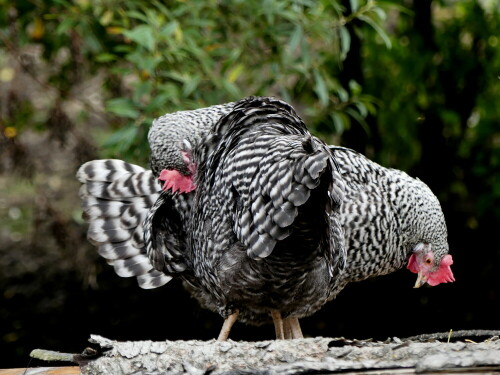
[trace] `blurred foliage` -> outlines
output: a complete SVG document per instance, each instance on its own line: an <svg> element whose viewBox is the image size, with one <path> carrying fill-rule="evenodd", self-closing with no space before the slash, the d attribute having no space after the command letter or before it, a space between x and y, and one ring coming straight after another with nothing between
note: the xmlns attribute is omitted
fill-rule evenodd
<svg viewBox="0 0 500 375"><path fill-rule="evenodd" d="M381 288L367 284L347 288L335 302L335 307L316 315L307 330L312 334L375 337L407 335L452 328L472 328L498 321L492 308L500 299L496 274L500 253L496 232L500 217L500 12L496 0L463 1L445 0L292 0L209 0L205 1L83 0L0 0L0 291L1 344L9 365L24 366L16 359L26 355L34 345L78 351L91 331L123 339L165 337L143 306L158 305L162 291L139 292L134 280L118 279L86 241L77 201L76 167L96 157L115 157L146 165L149 152L146 137L152 119L169 112L227 102L251 95L275 95L292 103L313 131L327 141L355 148L384 165L403 169L429 184L442 203L448 225L457 281L453 286L420 291L421 301L410 295L394 274ZM205 312L191 312L195 305L179 290L163 292L179 302L176 309L163 306L174 322L198 313L204 320L191 326L169 327L170 338L212 337L219 322ZM389 287L397 289L399 310L422 319L400 326L383 306L392 302L380 294ZM378 305L367 320L361 303ZM62 326L75 328L72 338ZM387 334L387 326L400 329Z"/></svg>
<svg viewBox="0 0 500 375"><path fill-rule="evenodd" d="M110 90L105 110L122 119L116 131L104 145L108 153L145 162L146 148L145 136L153 118L177 110L205 106L239 99L251 95L276 95L288 100L297 101L306 108L303 112L314 122L330 123L330 130L342 131L353 118L361 121L368 111L374 112L373 99L359 90L347 91L337 79L343 60L350 47L350 35L345 25L356 20L366 23L390 45L382 24L386 14L375 1L350 1L351 12L347 13L339 1L285 0L240 1L154 1L128 0L74 1L48 1L20 1L15 6L6 4L2 26L3 38L11 52L26 43L39 43L43 45L43 58L47 61L54 61L63 53L71 55L48 80L59 91L61 98L86 74L105 69Z"/></svg>
<svg viewBox="0 0 500 375"><path fill-rule="evenodd" d="M445 204L461 201L460 209L468 211L470 225L475 226L473 217L485 215L487 211L499 220L500 214L500 107L500 10L495 1L465 2L430 1L415 2L412 11L389 16L392 30L390 36L393 48L389 51L383 47L382 41L377 38L364 39L362 50L365 78L364 91L381 99L381 106L371 124L371 132L377 132L381 141L376 151L377 158L385 165L392 165L405 170L412 170L431 186Z"/></svg>

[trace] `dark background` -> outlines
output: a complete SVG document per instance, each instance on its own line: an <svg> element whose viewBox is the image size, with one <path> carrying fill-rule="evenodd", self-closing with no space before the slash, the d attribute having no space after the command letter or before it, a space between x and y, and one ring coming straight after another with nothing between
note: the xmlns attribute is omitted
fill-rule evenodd
<svg viewBox="0 0 500 375"><path fill-rule="evenodd" d="M151 119L166 112L229 101L249 95L278 95L293 103L314 132L329 142L354 148L386 166L402 169L426 182L440 199L448 226L455 283L414 289L415 275L405 270L349 286L319 312L301 323L305 335L381 339L461 329L500 329L499 227L500 209L499 147L500 143L500 33L499 10L494 1L465 2L421 0L384 3L383 7L368 7L363 1L317 2L325 8L316 15L313 9L287 6L263 10L259 2L237 5L224 1L204 7L193 1L187 11L183 2L167 3L166 8L138 1L110 2L106 8L80 3L16 1L15 6L0 2L0 100L0 368L27 366L31 349L38 348L80 353L92 333L119 340L215 339L223 321L219 316L199 308L176 280L157 290L141 290L133 279L120 279L86 240L74 174L81 163L100 157L116 157L146 165L148 152L145 138ZM273 339L273 327L249 327L238 323L230 336L235 340ZM177 17L180 26L164 41L161 34L143 32L148 28ZM199 38L204 52L189 50ZM212 26L199 26L198 20L215 20ZM243 52L234 59L230 53L240 45ZM289 41L293 54L280 46ZM151 62L159 52L161 58L153 68ZM249 15L265 14L251 22ZM341 27L332 21L345 20Z"/></svg>

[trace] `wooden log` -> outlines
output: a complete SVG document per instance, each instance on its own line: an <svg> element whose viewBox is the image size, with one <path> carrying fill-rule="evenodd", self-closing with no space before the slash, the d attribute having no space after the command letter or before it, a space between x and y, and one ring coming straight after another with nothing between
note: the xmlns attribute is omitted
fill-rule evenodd
<svg viewBox="0 0 500 375"><path fill-rule="evenodd" d="M463 341L453 342L426 341L420 342L395 338L382 342L376 342L372 340L349 340L342 338L314 338L287 340L276 340L257 342L215 341L155 341L119 342L92 334L90 341L94 344L94 349L87 349L82 355L57 353L55 357L69 358L80 364L82 375L120 374L155 375L166 374L199 375L209 374L214 375L269 375L332 374L341 372L345 374L392 374L396 375L417 374L471 373L478 374L483 372L500 373L500 340L496 337L491 337L482 342ZM33 352L40 356L46 355L42 352Z"/></svg>
<svg viewBox="0 0 500 375"><path fill-rule="evenodd" d="M81 375L80 368L81 367L75 366L69 367L46 367L28 368L6 369L0 369L0 375Z"/></svg>

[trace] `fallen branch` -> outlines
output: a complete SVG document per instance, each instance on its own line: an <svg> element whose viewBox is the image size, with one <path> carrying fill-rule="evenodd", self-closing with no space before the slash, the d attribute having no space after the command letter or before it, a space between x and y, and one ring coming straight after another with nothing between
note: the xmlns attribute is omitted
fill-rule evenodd
<svg viewBox="0 0 500 375"><path fill-rule="evenodd" d="M70 362L75 363L81 366L86 365L89 361L94 360L101 356L103 353L103 351L88 347L81 354L65 353L60 352L41 349L35 349L30 353L30 357L36 359L52 362L53 361L66 362Z"/></svg>
<svg viewBox="0 0 500 375"><path fill-rule="evenodd" d="M36 350L31 355L40 358L46 355L49 360L68 360L79 364L83 375L117 374L152 375L168 374L207 375L251 374L274 375L292 375L318 373L327 374L350 371L356 373L376 370L398 374L411 374L446 370L451 373L456 369L472 369L477 372L487 368L489 372L500 371L500 340L493 338L480 343L462 342L445 343L404 341L396 338L387 342L375 342L371 340L353 340L325 338L314 338L255 342L215 341L172 341L154 342L150 341L120 342L92 334L90 341L97 349L88 348L83 354L69 354ZM470 333L463 337L471 337Z"/></svg>

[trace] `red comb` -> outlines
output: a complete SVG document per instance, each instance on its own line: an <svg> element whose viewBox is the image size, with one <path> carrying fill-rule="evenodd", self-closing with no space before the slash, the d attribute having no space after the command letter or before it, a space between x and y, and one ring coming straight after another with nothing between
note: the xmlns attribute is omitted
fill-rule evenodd
<svg viewBox="0 0 500 375"><path fill-rule="evenodd" d="M173 192L179 191L181 193L188 193L196 188L192 176L185 176L176 170L169 170L163 169L160 174L159 179L165 182L162 188L165 191L170 189Z"/></svg>
<svg viewBox="0 0 500 375"><path fill-rule="evenodd" d="M442 260L439 269L434 272L429 274L427 281L428 285L434 286L443 283L451 282L456 281L450 267L453 263L452 255L447 254Z"/></svg>

